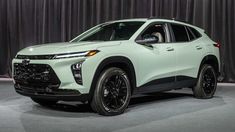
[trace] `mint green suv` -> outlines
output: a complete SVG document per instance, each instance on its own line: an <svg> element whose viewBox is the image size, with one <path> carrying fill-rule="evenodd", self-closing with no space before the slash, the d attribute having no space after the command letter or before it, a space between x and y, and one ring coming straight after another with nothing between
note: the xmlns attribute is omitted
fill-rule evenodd
<svg viewBox="0 0 235 132"><path fill-rule="evenodd" d="M96 26L83 33L69 42L50 44L45 44L28 47L18 52L12 63L13 69L14 86L17 93L31 97L32 100L42 105L51 105L61 101L78 101L87 102L91 105L92 109L102 115L117 115L123 113L128 106L131 97L135 94L157 92L178 89L187 87L193 89L194 96L197 98L212 98L215 92L217 85L217 77L219 74L220 68L219 49L220 45L212 40L205 34L204 30L195 26L174 20L149 18L150 19L130 19L107 22Z"/></svg>

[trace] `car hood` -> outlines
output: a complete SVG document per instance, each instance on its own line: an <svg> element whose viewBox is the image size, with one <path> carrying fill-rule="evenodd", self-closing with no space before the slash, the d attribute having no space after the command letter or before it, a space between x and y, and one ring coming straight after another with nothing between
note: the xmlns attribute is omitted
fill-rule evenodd
<svg viewBox="0 0 235 132"><path fill-rule="evenodd" d="M79 52L93 50L99 49L99 48L103 47L119 45L121 43L117 41L115 42L111 41L113 42L75 42L77 43L73 42L72 43L68 42L58 43L44 44L32 46L25 48L18 52L18 54L25 55L39 55L56 54L64 53Z"/></svg>

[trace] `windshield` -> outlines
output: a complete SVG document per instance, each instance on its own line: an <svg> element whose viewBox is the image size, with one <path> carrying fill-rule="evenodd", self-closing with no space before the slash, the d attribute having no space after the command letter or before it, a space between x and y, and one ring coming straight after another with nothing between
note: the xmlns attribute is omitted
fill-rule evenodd
<svg viewBox="0 0 235 132"><path fill-rule="evenodd" d="M89 30L83 34L79 36L74 40L71 42L84 41L107 41L124 40L129 40L132 35L137 31L144 22L114 22L110 23L105 23L98 26L94 28Z"/></svg>

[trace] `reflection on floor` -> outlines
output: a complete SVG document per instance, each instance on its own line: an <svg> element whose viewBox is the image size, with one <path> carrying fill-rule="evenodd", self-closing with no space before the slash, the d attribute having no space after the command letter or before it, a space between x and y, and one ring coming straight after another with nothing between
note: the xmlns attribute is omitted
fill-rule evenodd
<svg viewBox="0 0 235 132"><path fill-rule="evenodd" d="M43 107L31 101L29 98L21 96L15 93L12 83L8 82L0 82L0 132L63 132L67 131L88 132L90 131L107 132L113 131L126 132L132 131L137 132L156 131L165 132L169 132L173 131L178 132L215 132L228 131L235 132L235 85L219 85L216 95L213 99L202 100L193 98L191 90L187 89L162 93L157 93L145 95L142 95L132 98L129 107L125 113L121 115L112 117L104 117L92 112L91 108L88 105L77 102L61 102L54 106L47 107Z"/></svg>

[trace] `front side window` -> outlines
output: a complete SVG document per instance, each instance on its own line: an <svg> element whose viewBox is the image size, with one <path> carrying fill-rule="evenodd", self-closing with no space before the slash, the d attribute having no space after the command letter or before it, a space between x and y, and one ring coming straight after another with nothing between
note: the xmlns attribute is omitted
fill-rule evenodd
<svg viewBox="0 0 235 132"><path fill-rule="evenodd" d="M171 24L171 26L175 39L176 42L185 42L189 41L189 40L185 26L177 24Z"/></svg>
<svg viewBox="0 0 235 132"><path fill-rule="evenodd" d="M150 26L142 33L141 34L137 39L138 40L143 40L148 39L152 37L156 37L157 39L157 43L163 43L167 41L166 37L167 38L166 34L165 25L166 24L154 24Z"/></svg>
<svg viewBox="0 0 235 132"><path fill-rule="evenodd" d="M73 42L76 41L107 41L124 40L129 40L133 34L137 31L144 22L135 22L131 21L133 22L114 22L102 24L96 28L93 28L95 29L89 31L86 35L80 37L79 35L78 39L73 40Z"/></svg>

